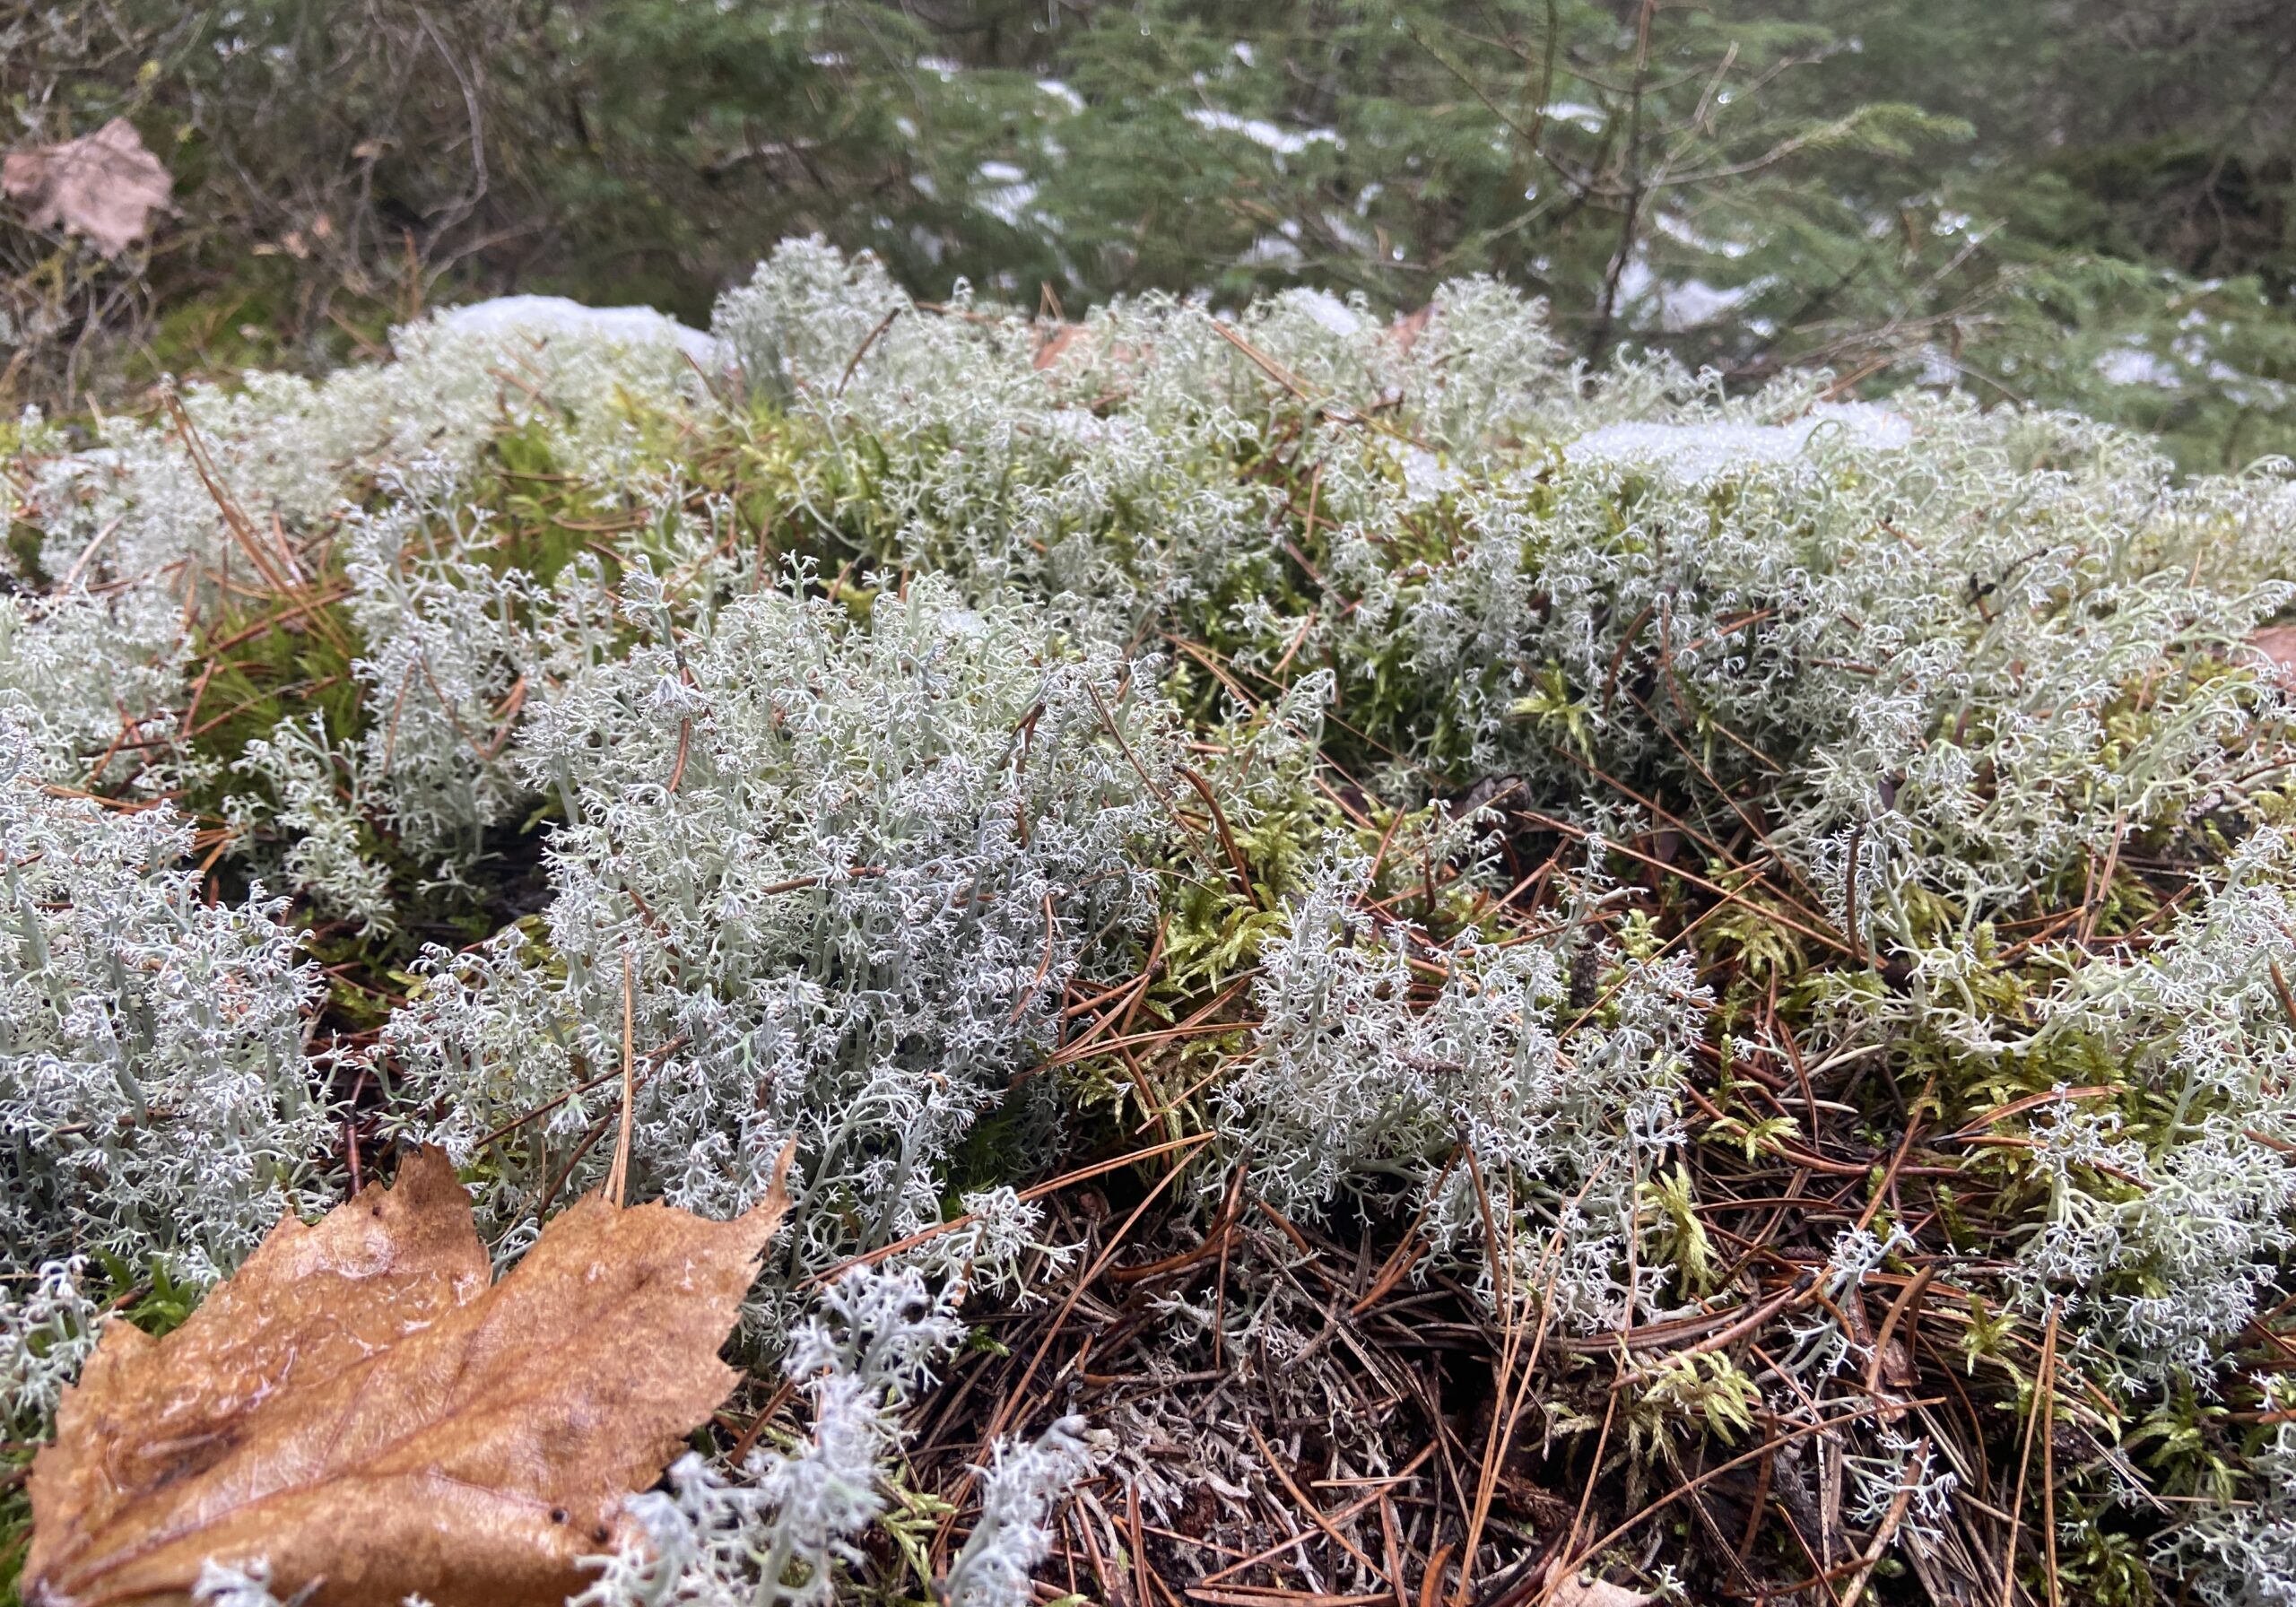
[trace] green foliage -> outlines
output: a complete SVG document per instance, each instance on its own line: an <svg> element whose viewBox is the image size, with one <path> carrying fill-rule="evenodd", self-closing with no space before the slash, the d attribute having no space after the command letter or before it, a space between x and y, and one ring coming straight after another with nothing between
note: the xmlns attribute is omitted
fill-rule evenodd
<svg viewBox="0 0 2296 1607"><path fill-rule="evenodd" d="M1733 1445L1753 1429L1762 1394L1757 1383L1744 1373L1726 1352L1684 1353L1668 1358L1643 1382L1635 1409L1639 1431L1654 1436L1670 1423L1686 1423L1692 1431L1709 1435L1726 1445Z"/></svg>
<svg viewBox="0 0 2296 1607"><path fill-rule="evenodd" d="M67 4L7 26L0 88L30 135L62 139L126 114L175 172L182 213L148 256L112 267L64 240L3 229L8 318L30 342L6 384L76 395L108 340L126 376L339 360L446 289L517 288L662 305L692 320L778 238L812 231L878 256L919 293L939 296L952 279L1074 312L1117 294L1204 289L1229 300L1298 283L1361 291L1381 310L1421 308L1444 277L1486 271L1547 298L1566 343L1591 359L1653 345L1751 385L1793 363L1824 362L1881 392L1918 386L2078 409L2157 431L2187 468L2232 469L2296 443L2296 259L2287 241L2296 126L2274 87L2292 25L2274 0L2082 0L2052 8L1959 0L1878 8L1852 0L1686 7L1613 0L1277 0L1245 13L1190 0L979 0L929 11L874 0L701 6L674 0L560 0L514 8L272 0L228 13L138 1Z"/></svg>
<svg viewBox="0 0 2296 1607"><path fill-rule="evenodd" d="M1680 1289L1685 1295L1700 1296L1712 1291L1718 1274L1712 1242L1698 1212L1695 1186L1686 1168L1678 1166L1669 1174L1662 1174L1640 1185L1639 1203L1644 1221L1645 1245L1652 1263L1674 1268ZM1751 1133L1747 1141L1750 1156L1754 1145Z"/></svg>
<svg viewBox="0 0 2296 1607"><path fill-rule="evenodd" d="M25 1481L36 1446L30 1445L12 1445L0 1455L0 1607L16 1607L20 1601L20 1576L30 1539L30 1509Z"/></svg>

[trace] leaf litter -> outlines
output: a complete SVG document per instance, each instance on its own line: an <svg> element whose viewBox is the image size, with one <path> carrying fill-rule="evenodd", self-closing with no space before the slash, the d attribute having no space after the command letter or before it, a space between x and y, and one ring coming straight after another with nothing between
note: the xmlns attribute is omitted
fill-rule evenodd
<svg viewBox="0 0 2296 1607"><path fill-rule="evenodd" d="M188 1597L204 1563L269 1565L273 1587L321 1607L395 1607L411 1594L501 1607L558 1603L584 1583L578 1565L622 1538L624 1496L647 1485L733 1388L738 1375L717 1356L788 1202L782 1190L734 1220L716 1222L656 1203L625 1209L595 1193L553 1219L520 1264L495 1283L465 1194L443 1150L410 1152L389 1188L376 1183L312 1226L291 1217L174 1333L157 1340L123 1320L109 1324L79 1385L62 1398L56 1441L38 1455L29 1482L36 1527L23 1577L24 1599L37 1607L98 1607Z"/></svg>

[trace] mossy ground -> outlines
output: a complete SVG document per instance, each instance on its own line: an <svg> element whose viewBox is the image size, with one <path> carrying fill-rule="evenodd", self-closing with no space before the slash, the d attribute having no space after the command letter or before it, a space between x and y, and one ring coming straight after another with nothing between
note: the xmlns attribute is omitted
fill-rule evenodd
<svg viewBox="0 0 2296 1607"><path fill-rule="evenodd" d="M1268 492L1269 539L1153 624L1182 750L1152 934L1067 988L1057 1043L976 1126L944 1178L948 1213L975 1186L1042 1188L1058 1229L1086 1250L1036 1307L981 1311L979 1343L918 1407L900 1516L876 1548L874 1588L891 1600L924 1598L960 1472L990 1427L1043 1405L1206 1427L1196 1401L1240 1412L1273 1483L1257 1496L1265 1542L1331 1575L1349 1554L1419 1600L1512 1601L1500 1554L1653 1574L1664 1561L1691 1593L1821 1598L1848 1577L1882 1600L1918 1600L1935 1577L1999 1584L2004 1550L2034 1600L2074 1592L2104 1605L2157 1600L2180 1502L2244 1500L2281 1410L2257 1380L2285 1364L2284 1305L2226 1343L2218 1377L2161 1389L2091 1362L2066 1336L2059 1303L2022 1299L2010 1271L2062 1183L2013 1116L2071 1100L2117 1118L2117 1139L2161 1154L2207 1111L2158 1087L2101 1034L2031 1032L2023 1050L1980 1057L1909 1006L1916 979L1770 847L1796 755L1690 701L1669 667L1636 666L1593 687L1547 664L1509 713L1585 790L1567 806L1477 765L1457 686L1429 680L1405 638L1364 651L1313 627L1357 603L1324 578L1341 557L1301 411L1222 471ZM1681 1340L1552 1333L1540 1299L1492 1301L1460 1265L1436 1263L1403 1195L1368 1195L1303 1222L1198 1169L1221 1134L1220 1095L1260 1028L1252 985L1322 859L1341 849L1370 862L1361 908L1411 950L1411 1002L1432 1001L1459 943L1522 944L1571 920L1569 869L1615 885L1592 925L1610 946L1571 979L1564 1014L1608 1029L1630 966L1686 955L1714 1007L1683 1085L1683 1139L1639 1186L1632 1255L1691 1304L1762 1313L1748 1325L1681 1317ZM691 585L756 588L785 578L859 619L934 552L887 516L872 448L762 403L697 421L632 409L645 453L679 472L683 510L714 519L728 563ZM296 588L226 583L196 620L179 742L199 784L181 795L213 898L239 895L266 845L232 835L233 761L284 720L316 718L335 743L362 743L387 714L362 687L343 555L323 530L305 534ZM2254 747L2260 782L2215 811L2129 820L2109 855L2065 860L1979 925L1957 995L1985 1021L2022 1029L2074 969L2156 944L2241 842L2286 820L2282 733L2267 722L2228 743ZM535 915L558 805L494 831L465 886L443 889L373 821L358 847L388 872L396 925L369 936L300 902L293 913L328 981L315 1037L362 1050L407 997L422 943L463 947ZM552 432L526 422L486 442L465 493L491 532L483 562L547 583L587 554L611 584L674 560L657 517L553 454ZM1759 1382L1816 1324L1866 1357L1865 1410L1947 1460L1969 1497L1920 1567L1889 1548L1891 1524L1843 1517L1840 1417L1786 1420ZM1147 1533L1119 1489L1072 1515L1052 1594L1170 1603L1187 1580L1266 1568L1254 1601L1287 1594L1293 1563L1222 1553L1212 1518ZM1262 736L1286 695L1319 672L1331 680L1322 743L1239 800L1222 768ZM1477 539L1458 501L1436 498L1401 520L1380 558L1413 601ZM1173 1325L1173 1310L1247 1298L1309 1323L1308 1357L1274 1358ZM2101 769L2123 768L2175 712L2150 671L2099 708ZM381 1077L342 1085L346 1164L385 1165L395 1125ZM787 1432L788 1393L753 1378L707 1438L718 1450ZM1327 1390L1330 1424L1257 1412L1269 1369L1298 1368ZM1120 565L1168 535L1161 509L1114 506L1091 538ZM180 1321L187 1293L117 1265L110 1291L146 1327ZM1851 1227L1891 1247L1863 1283L1828 1295L1819 1273ZM1961 931L1970 912L1918 886L1903 899L1910 937ZM25 1446L7 1446L4 1554L22 1552ZM1888 1029L1813 1064L1796 1050L1862 1012ZM2186 682L2253 684L2262 672L2221 655L2182 655ZM2086 1299L2175 1293L2158 1268L2117 1268ZM1807 1455L1835 1459L1814 1509L1773 1472ZM1277 614L1299 649L1270 664L1246 602ZM234 311L186 312L183 340L208 357ZM2144 1185L2091 1164L2083 1186L2101 1201L2133 1199ZM1533 525L1552 512L1552 487L1535 476L1517 499ZM1588 799L1633 824L1589 846ZM1616 770L1620 725L1664 738ZM1633 530L1639 484L1625 479L1613 534ZM1444 1167L1475 1168L1463 1139Z"/></svg>

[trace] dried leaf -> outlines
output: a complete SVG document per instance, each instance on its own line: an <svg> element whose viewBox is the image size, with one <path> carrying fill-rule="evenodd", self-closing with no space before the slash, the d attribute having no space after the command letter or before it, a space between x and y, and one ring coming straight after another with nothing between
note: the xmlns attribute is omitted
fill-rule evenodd
<svg viewBox="0 0 2296 1607"><path fill-rule="evenodd" d="M2283 674L2296 673L2296 624L2268 626L2256 630L2248 639L2250 646L2273 662Z"/></svg>
<svg viewBox="0 0 2296 1607"><path fill-rule="evenodd" d="M1550 1599L1552 1607L1646 1607L1657 1599L1653 1594L1639 1592L1605 1581L1574 1576L1564 1579L1558 1585Z"/></svg>
<svg viewBox="0 0 2296 1607"><path fill-rule="evenodd" d="M428 1148L403 1163L394 1187L373 1186L312 1227L291 1218L172 1334L159 1340L115 1322L57 1412L57 1439L36 1458L29 1485L35 1524L22 1583L30 1607L186 1600L204 1559L240 1565L267 1557L279 1595L310 1588L312 1607L395 1607L413 1592L454 1607L554 1607L585 1582L576 1559L610 1549L623 1531L622 1496L651 1482L687 1434L726 1398L736 1375L716 1356L787 1202L781 1191L736 1221L716 1223L656 1203L623 1210L593 1194L553 1220L519 1265L494 1285L463 1192L443 1151Z"/></svg>
<svg viewBox="0 0 2296 1607"><path fill-rule="evenodd" d="M1039 332L1038 344L1031 360L1033 369L1042 369L1055 366L1069 350L1084 337L1084 326L1063 322Z"/></svg>
<svg viewBox="0 0 2296 1607"><path fill-rule="evenodd" d="M135 126L124 117L116 117L91 135L61 143L8 153L0 168L0 190L28 211L30 226L39 230L67 230L85 235L105 256L116 256L147 232L151 213L168 205L173 187L169 170L145 146Z"/></svg>

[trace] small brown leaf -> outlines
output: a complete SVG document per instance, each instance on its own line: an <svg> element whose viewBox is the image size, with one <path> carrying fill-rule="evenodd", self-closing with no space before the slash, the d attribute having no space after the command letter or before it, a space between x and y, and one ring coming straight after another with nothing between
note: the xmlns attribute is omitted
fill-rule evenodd
<svg viewBox="0 0 2296 1607"><path fill-rule="evenodd" d="M1039 331L1038 344L1031 360L1032 368L1041 369L1056 366L1071 348L1084 336L1084 326L1063 322Z"/></svg>
<svg viewBox="0 0 2296 1607"><path fill-rule="evenodd" d="M167 168L147 149L132 123L117 117L92 135L57 144L11 152L0 165L0 190L27 210L32 229L67 230L85 235L105 256L116 256L148 231L151 213L168 206L173 184Z"/></svg>
<svg viewBox="0 0 2296 1607"><path fill-rule="evenodd" d="M1584 1578L1575 1575L1560 1582L1550 1598L1551 1607L1646 1607L1657 1598L1649 1594L1639 1592L1596 1578Z"/></svg>
<svg viewBox="0 0 2296 1607"><path fill-rule="evenodd" d="M622 1496L654 1481L682 1439L726 1398L736 1377L716 1356L787 1202L781 1189L740 1220L715 1223L657 1203L623 1210L594 1194L566 1210L503 1281L491 1285L466 1197L442 1151L428 1148L404 1161L393 1188L373 1186L312 1227L291 1218L172 1334L156 1341L122 1321L108 1326L82 1380L60 1403L57 1442L39 1453L29 1481L35 1528L22 1577L30 1607L185 1601L204 1559L239 1565L267 1558L279 1595L310 1589L312 1607L396 1607L413 1592L455 1607L554 1607L585 1582L576 1559L608 1550L622 1531Z"/></svg>

